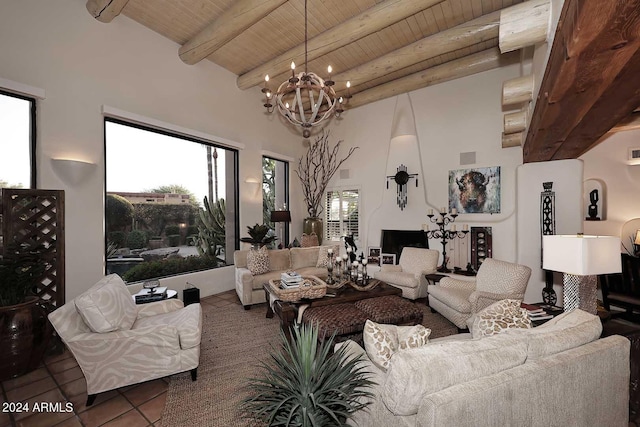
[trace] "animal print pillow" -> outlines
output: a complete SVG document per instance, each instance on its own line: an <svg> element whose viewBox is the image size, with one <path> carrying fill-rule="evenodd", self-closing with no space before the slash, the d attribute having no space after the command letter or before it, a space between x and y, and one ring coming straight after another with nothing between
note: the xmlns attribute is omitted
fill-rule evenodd
<svg viewBox="0 0 640 427"><path fill-rule="evenodd" d="M270 271L270 264L267 249L264 245L257 250L252 248L247 255L247 267L254 276L257 275L266 273Z"/></svg>
<svg viewBox="0 0 640 427"><path fill-rule="evenodd" d="M431 330L422 325L408 326L400 326L384 324L379 324L367 319L363 333L363 338L365 349L369 358L376 366L384 371L388 369L391 358L396 352L419 347L427 344Z"/></svg>
<svg viewBox="0 0 640 427"><path fill-rule="evenodd" d="M520 307L520 300L504 299L493 304L476 314L471 331L474 338L480 338L493 335L498 334L508 329L517 328L531 328L532 324L526 309Z"/></svg>
<svg viewBox="0 0 640 427"><path fill-rule="evenodd" d="M317 263L316 267L318 268L327 267L328 263L328 249L333 249L334 262L339 253L340 248L339 245L334 245L332 246L321 246L319 249L319 254Z"/></svg>

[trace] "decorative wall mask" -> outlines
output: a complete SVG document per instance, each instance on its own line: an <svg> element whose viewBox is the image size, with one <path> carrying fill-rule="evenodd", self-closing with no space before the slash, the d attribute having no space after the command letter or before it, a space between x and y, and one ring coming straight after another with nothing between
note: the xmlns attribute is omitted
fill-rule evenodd
<svg viewBox="0 0 640 427"><path fill-rule="evenodd" d="M405 165L401 164L397 169L397 173L392 176L387 176L387 189L389 189L389 181L392 180L397 184L397 203L402 211L406 206L408 201L407 190L407 184L409 180L418 176L418 174L409 174ZM418 181L416 178L416 187L418 187Z"/></svg>

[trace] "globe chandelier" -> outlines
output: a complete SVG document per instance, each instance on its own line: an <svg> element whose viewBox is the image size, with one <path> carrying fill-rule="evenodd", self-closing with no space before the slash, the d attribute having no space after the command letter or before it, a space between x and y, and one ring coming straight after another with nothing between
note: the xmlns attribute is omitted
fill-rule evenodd
<svg viewBox="0 0 640 427"><path fill-rule="evenodd" d="M272 113L274 109L273 101L278 110L291 124L302 127L303 138L308 138L311 134L311 128L319 125L334 115L338 118L344 110L344 106L351 97L350 92L350 82L346 82L346 92L344 96L338 97L334 89L335 82L331 80L332 67L329 65L327 69L328 76L327 80L312 72L308 72L307 65L308 61L307 0L304 0L305 36L304 42L305 52L304 70L296 76L295 71L296 65L292 60L291 65L291 77L280 85L274 95L269 88L269 75L265 75L265 84L262 90L265 96L264 106L268 113Z"/></svg>

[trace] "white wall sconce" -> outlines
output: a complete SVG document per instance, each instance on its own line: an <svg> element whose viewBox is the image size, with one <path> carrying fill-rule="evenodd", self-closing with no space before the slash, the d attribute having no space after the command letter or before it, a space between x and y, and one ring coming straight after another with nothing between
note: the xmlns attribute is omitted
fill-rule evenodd
<svg viewBox="0 0 640 427"><path fill-rule="evenodd" d="M52 168L56 175L66 184L72 186L77 185L88 178L95 169L96 165L95 163L81 160L58 158L52 158L51 160Z"/></svg>

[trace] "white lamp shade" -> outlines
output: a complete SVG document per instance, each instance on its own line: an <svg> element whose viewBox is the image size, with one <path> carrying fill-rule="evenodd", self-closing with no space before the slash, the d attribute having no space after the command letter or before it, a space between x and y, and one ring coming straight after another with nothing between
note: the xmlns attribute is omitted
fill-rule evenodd
<svg viewBox="0 0 640 427"><path fill-rule="evenodd" d="M612 236L552 235L543 236L543 269L548 270L583 276L616 273L621 272L620 238Z"/></svg>

